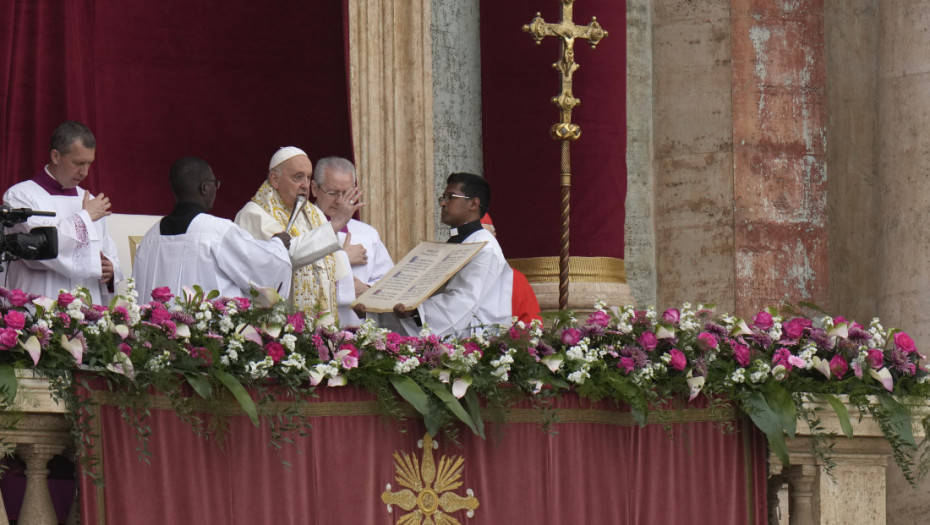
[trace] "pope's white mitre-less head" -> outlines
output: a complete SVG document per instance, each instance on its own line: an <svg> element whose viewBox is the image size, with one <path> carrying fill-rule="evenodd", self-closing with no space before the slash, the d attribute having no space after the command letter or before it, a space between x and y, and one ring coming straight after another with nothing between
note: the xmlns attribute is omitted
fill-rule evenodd
<svg viewBox="0 0 930 525"><path fill-rule="evenodd" d="M269 164L269 170L273 169L291 158L301 155L307 156L306 152L299 148L291 146L279 148L273 156Z"/></svg>

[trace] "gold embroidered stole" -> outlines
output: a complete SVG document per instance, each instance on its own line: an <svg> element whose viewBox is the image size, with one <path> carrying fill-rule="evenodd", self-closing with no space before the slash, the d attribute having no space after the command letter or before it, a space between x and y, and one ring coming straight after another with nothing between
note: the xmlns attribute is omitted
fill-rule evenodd
<svg viewBox="0 0 930 525"><path fill-rule="evenodd" d="M292 299L297 308L310 315L314 315L321 311L328 311L338 324L337 292L336 287L336 260L334 254L331 253L311 264L294 270L292 282ZM273 187L266 180L251 199L268 213L284 228L290 219L290 210ZM320 209L308 201L299 214L288 234L295 238L320 226L328 226L328 222Z"/></svg>

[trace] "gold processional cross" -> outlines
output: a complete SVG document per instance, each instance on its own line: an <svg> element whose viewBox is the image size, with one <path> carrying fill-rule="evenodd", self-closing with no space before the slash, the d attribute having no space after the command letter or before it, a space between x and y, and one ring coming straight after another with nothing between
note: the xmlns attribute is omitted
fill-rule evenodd
<svg viewBox="0 0 930 525"><path fill-rule="evenodd" d="M561 75L561 93L550 100L560 108L560 122L553 125L550 129L550 134L554 140L561 141L561 219L559 273L559 310L566 310L568 306L569 240L570 170L570 142L580 138L580 126L571 122L571 113L573 108L581 103L572 93L572 74L579 66L574 60L574 39L579 38L587 39L593 49L608 34L597 22L596 17L586 26L575 25L573 21L573 0L559 0L563 6L559 23L546 23L538 12L531 23L523 26L523 31L531 34L538 45L545 36L555 36L560 37L561 58L553 66Z"/></svg>

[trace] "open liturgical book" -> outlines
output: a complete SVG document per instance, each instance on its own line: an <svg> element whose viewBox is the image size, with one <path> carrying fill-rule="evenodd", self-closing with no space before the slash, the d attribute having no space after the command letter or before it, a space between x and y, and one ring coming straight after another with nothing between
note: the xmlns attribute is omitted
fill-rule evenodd
<svg viewBox="0 0 930 525"><path fill-rule="evenodd" d="M422 242L412 250L386 275L355 300L354 305L363 304L369 312L381 313L392 312L395 305L402 302L408 309L415 308L437 291L447 282L479 252L486 242L457 244L451 243Z"/></svg>

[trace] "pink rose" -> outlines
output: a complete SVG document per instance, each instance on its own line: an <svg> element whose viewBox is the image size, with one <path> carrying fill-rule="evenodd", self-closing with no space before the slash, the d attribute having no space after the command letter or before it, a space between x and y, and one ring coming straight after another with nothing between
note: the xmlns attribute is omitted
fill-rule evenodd
<svg viewBox="0 0 930 525"><path fill-rule="evenodd" d="M610 323L610 316L606 313L599 310L592 313L587 320L587 324L591 325L595 325L603 327L607 327Z"/></svg>
<svg viewBox="0 0 930 525"><path fill-rule="evenodd" d="M249 299L242 297L236 297L235 300L238 304L240 310L247 310L250 306L251 304Z"/></svg>
<svg viewBox="0 0 930 525"><path fill-rule="evenodd" d="M572 328L567 328L562 331L561 336L561 340L564 344L569 345L575 345L580 341L581 337L581 333L578 329Z"/></svg>
<svg viewBox="0 0 930 525"><path fill-rule="evenodd" d="M131 346L126 343L120 343L119 347L118 347L120 351L124 354L128 356L130 356L132 352L132 350Z"/></svg>
<svg viewBox="0 0 930 525"><path fill-rule="evenodd" d="M894 342L896 347L906 353L912 353L918 351L913 340L910 336L903 332L896 332L894 335Z"/></svg>
<svg viewBox="0 0 930 525"><path fill-rule="evenodd" d="M268 343L264 347L267 355L272 359L273 363L277 363L284 357L285 353L283 346L277 342L273 341Z"/></svg>
<svg viewBox="0 0 930 525"><path fill-rule="evenodd" d="M165 308L152 308L150 315L150 322L157 324L164 324L169 321L171 317L169 312Z"/></svg>
<svg viewBox="0 0 930 525"><path fill-rule="evenodd" d="M11 304L18 307L23 306L29 303L29 298L26 293L19 289L15 289L10 291L10 295L9 299Z"/></svg>
<svg viewBox="0 0 930 525"><path fill-rule="evenodd" d="M792 355L787 348L781 347L774 353L772 361L774 366L783 365L788 371L792 370L793 366L791 363L791 359Z"/></svg>
<svg viewBox="0 0 930 525"><path fill-rule="evenodd" d="M754 316L753 321L753 325L763 330L767 330L773 326L773 319L770 313L764 311L760 311Z"/></svg>
<svg viewBox="0 0 930 525"><path fill-rule="evenodd" d="M872 368L877 370L883 367L884 356L882 351L878 349L868 349L868 351L866 359L866 363Z"/></svg>
<svg viewBox="0 0 930 525"><path fill-rule="evenodd" d="M716 336L708 332L702 332L697 336L697 340L701 343L701 345L707 349L714 349L718 347L718 342Z"/></svg>
<svg viewBox="0 0 930 525"><path fill-rule="evenodd" d="M686 357L681 351L676 348L670 350L671 361L670 359L670 365L675 369L681 371L686 367L687 361Z"/></svg>
<svg viewBox="0 0 930 525"><path fill-rule="evenodd" d="M306 327L304 316L303 311L299 311L292 314L287 317L287 323L293 327L295 333L302 334Z"/></svg>
<svg viewBox="0 0 930 525"><path fill-rule="evenodd" d="M75 300L74 296L68 293L61 293L58 295L57 302L61 308L65 308L69 305Z"/></svg>
<svg viewBox="0 0 930 525"><path fill-rule="evenodd" d="M835 324L847 323L847 319L843 316L837 316L833 319L834 323Z"/></svg>
<svg viewBox="0 0 930 525"><path fill-rule="evenodd" d="M170 288L166 286L155 288L151 293L152 299L156 301L161 303L165 303L172 299L174 296L171 292Z"/></svg>
<svg viewBox="0 0 930 525"><path fill-rule="evenodd" d="M736 343L732 345L734 357L736 361L741 367L745 367L749 365L750 361L750 351L748 346Z"/></svg>
<svg viewBox="0 0 930 525"><path fill-rule="evenodd" d="M809 319L798 318L794 318L783 324L784 333L788 339L796 341L800 339L803 335L805 329L813 325Z"/></svg>
<svg viewBox="0 0 930 525"><path fill-rule="evenodd" d="M846 361L843 357L839 355L835 355L830 362L830 369L833 375L840 379L843 377L848 370L848 365Z"/></svg>
<svg viewBox="0 0 930 525"><path fill-rule="evenodd" d="M14 347L17 343L18 339L18 335L15 329L8 328L0 328L0 350L8 350Z"/></svg>
<svg viewBox="0 0 930 525"><path fill-rule="evenodd" d="M680 320L680 311L677 309L667 309L662 315L663 320L669 323L674 324L678 324Z"/></svg>
<svg viewBox="0 0 930 525"><path fill-rule="evenodd" d="M639 339L639 343L645 351L653 351L656 347L658 343L658 339L654 333L650 331L646 331L641 335Z"/></svg>
<svg viewBox="0 0 930 525"><path fill-rule="evenodd" d="M628 357L622 357L617 364L617 367L625 371L625 373L631 373L635 367L635 363L633 359Z"/></svg>
<svg viewBox="0 0 930 525"><path fill-rule="evenodd" d="M469 341L463 345L464 347L464 355L469 355L473 353L477 352L479 356L484 355L480 347L477 343Z"/></svg>
<svg viewBox="0 0 930 525"><path fill-rule="evenodd" d="M20 330L24 328L25 322L25 316L21 312L14 310L10 310L3 319L8 327L15 330Z"/></svg>

